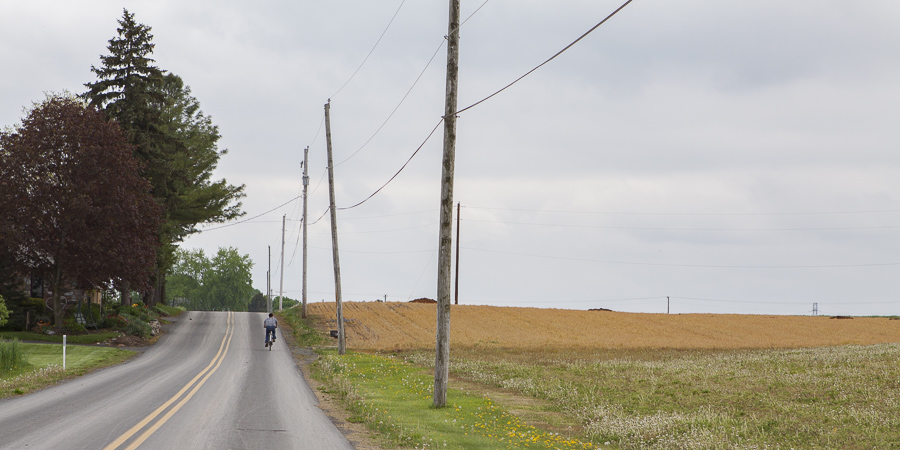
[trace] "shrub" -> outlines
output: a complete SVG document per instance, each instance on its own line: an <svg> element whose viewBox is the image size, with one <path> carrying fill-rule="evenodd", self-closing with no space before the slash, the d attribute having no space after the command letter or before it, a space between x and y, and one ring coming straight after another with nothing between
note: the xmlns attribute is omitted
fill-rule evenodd
<svg viewBox="0 0 900 450"><path fill-rule="evenodd" d="M1 326L5 325L9 316L9 311L6 307L5 302L2 296L0 296L0 326Z"/></svg>
<svg viewBox="0 0 900 450"><path fill-rule="evenodd" d="M147 322L138 317L125 314L120 317L127 321L123 331L127 334L138 337L149 338L151 334L151 327Z"/></svg>
<svg viewBox="0 0 900 450"><path fill-rule="evenodd" d="M63 329L66 334L87 334L87 329L83 324L79 323L73 318L69 318L64 320L64 325Z"/></svg>
<svg viewBox="0 0 900 450"><path fill-rule="evenodd" d="M44 318L47 320L39 319L36 324L33 328L32 331L40 334L44 334L48 331L52 330L52 326L49 321L49 319Z"/></svg>
<svg viewBox="0 0 900 450"><path fill-rule="evenodd" d="M127 323L126 319L116 314L112 314L107 316L102 319L100 326L106 329L124 330Z"/></svg>
<svg viewBox="0 0 900 450"><path fill-rule="evenodd" d="M125 328L126 334L139 337L145 338L149 338L151 334L151 328L149 324L145 322L138 320L129 321Z"/></svg>
<svg viewBox="0 0 900 450"><path fill-rule="evenodd" d="M22 366L25 362L24 348L18 340L12 339L14 340L0 340L0 373L8 373L14 369Z"/></svg>

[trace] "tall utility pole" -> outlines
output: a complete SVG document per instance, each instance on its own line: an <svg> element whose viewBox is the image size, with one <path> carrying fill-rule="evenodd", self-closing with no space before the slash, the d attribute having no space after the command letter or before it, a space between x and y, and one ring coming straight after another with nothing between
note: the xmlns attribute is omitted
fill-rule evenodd
<svg viewBox="0 0 900 450"><path fill-rule="evenodd" d="M331 227L333 250L334 273L338 336L338 351L339 355L344 355L346 350L342 306L342 301L340 271L337 230L334 183L331 133L330 126L330 98L325 105L325 120L327 151L327 166L329 185L330 211Z"/></svg>
<svg viewBox="0 0 900 450"><path fill-rule="evenodd" d="M268 246L268 259L267 282L267 295L266 293L267 301L267 313L272 313L272 300L271 296L272 292L271 285L271 246Z"/></svg>
<svg viewBox="0 0 900 450"><path fill-rule="evenodd" d="M281 311L283 310L283 281L285 269L284 262L285 231L286 215L283 215L282 239L281 242L281 268L280 275L279 298L279 306L278 310Z"/></svg>
<svg viewBox="0 0 900 450"><path fill-rule="evenodd" d="M440 213L440 227L438 267L436 345L434 394L433 405L437 407L444 407L446 403L449 372L449 354L451 291L452 221L452 210L455 155L458 72L460 9L460 0L450 0L448 32L446 90L445 108Z"/></svg>
<svg viewBox="0 0 900 450"><path fill-rule="evenodd" d="M456 248L455 280L454 283L454 304L458 304L458 293L459 271L459 258L460 236L460 202L458 202L457 207Z"/></svg>
<svg viewBox="0 0 900 450"><path fill-rule="evenodd" d="M307 190L309 183L309 178L307 174L308 162L308 155L309 147L306 147L304 151L303 172L303 205L302 228L303 251L302 286L302 305L301 314L302 318L307 318Z"/></svg>

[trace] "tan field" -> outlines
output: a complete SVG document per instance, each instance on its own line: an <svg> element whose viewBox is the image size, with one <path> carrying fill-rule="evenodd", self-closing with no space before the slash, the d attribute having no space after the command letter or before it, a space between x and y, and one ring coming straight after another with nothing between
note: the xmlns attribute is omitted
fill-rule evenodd
<svg viewBox="0 0 900 450"><path fill-rule="evenodd" d="M629 349L652 348L689 349L786 348L900 342L900 321L886 318L830 318L826 316L723 315L713 314L657 314L461 305L453 305L451 311L451 346L536 349L561 348L596 348ZM347 348L358 350L379 350L384 351L435 348L436 305L416 303L343 302ZM321 328L336 329L335 303L309 303L307 312L320 319Z"/></svg>

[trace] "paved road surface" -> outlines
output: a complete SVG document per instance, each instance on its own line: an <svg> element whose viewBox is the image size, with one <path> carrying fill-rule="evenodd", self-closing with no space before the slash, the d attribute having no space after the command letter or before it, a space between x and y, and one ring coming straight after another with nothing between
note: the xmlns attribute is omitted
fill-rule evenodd
<svg viewBox="0 0 900 450"><path fill-rule="evenodd" d="M352 449L351 445L316 405L316 398L297 369L281 336L271 352L264 347L263 313L189 312L182 315L158 343L132 362L111 368L26 396L0 401L0 448L12 449Z"/></svg>

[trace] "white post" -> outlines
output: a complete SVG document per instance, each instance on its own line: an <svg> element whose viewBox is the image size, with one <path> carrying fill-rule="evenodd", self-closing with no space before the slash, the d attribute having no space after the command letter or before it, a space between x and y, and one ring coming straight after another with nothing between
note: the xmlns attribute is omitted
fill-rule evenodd
<svg viewBox="0 0 900 450"><path fill-rule="evenodd" d="M65 372L66 368L66 344L67 336L63 334L63 369Z"/></svg>

